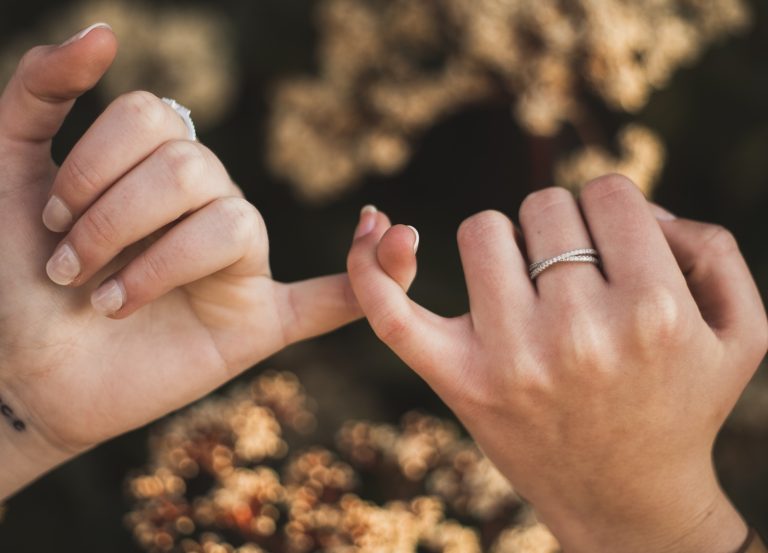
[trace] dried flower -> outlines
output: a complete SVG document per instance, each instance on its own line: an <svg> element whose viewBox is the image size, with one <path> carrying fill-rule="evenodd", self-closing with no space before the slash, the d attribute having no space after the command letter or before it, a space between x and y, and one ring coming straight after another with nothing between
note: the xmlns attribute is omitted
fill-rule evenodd
<svg viewBox="0 0 768 553"><path fill-rule="evenodd" d="M503 532L492 549L492 553L559 553L560 549L559 544L551 533L542 524L539 523L528 526L508 529Z"/></svg>
<svg viewBox="0 0 768 553"><path fill-rule="evenodd" d="M312 200L332 197L369 173L390 174L402 168L413 153L413 144L424 131L449 114L477 102L509 102L519 124L529 135L552 137L567 123L577 127L589 120L587 94L597 95L610 109L634 113L646 104L653 90L664 87L677 69L694 61L708 43L746 28L750 18L744 0L580 0L576 2L503 0L324 0L318 5L319 47L319 77L287 80L274 93L268 160L274 171L294 184L302 195ZM644 158L639 163L646 188L650 188L660 169ZM586 143L584 156L609 164L599 144ZM566 164L558 170L560 180L572 182L576 177L566 172L574 164ZM651 157L659 151L626 154ZM656 149L657 139L641 143ZM588 162L577 164L583 171Z"/></svg>
<svg viewBox="0 0 768 553"><path fill-rule="evenodd" d="M646 195L650 196L664 164L665 154L664 146L658 136L647 128L632 124L622 129L618 134L619 154L617 158L600 146L588 146L559 162L555 168L555 181L558 185L577 190L591 179L607 173L621 173L631 178Z"/></svg>
<svg viewBox="0 0 768 553"><path fill-rule="evenodd" d="M171 418L150 441L151 458L145 471L129 478L127 489L136 506L125 518L138 544L149 553L311 553L412 553L424 549L438 553L478 553L491 544L514 517L524 512L511 487L470 440L463 438L457 424L419 413L407 413L398 426L348 422L338 433L339 454L318 446L287 456L288 448L282 429L301 430L312 413L312 403L293 374L268 372L257 377L250 385L237 387L226 396L206 400ZM380 505L359 497L358 492L369 487L391 491L392 499ZM449 519L447 514L476 522L469 527Z"/></svg>

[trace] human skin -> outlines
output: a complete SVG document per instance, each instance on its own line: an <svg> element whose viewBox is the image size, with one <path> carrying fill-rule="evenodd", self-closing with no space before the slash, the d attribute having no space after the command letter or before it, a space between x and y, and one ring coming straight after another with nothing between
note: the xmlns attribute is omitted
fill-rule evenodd
<svg viewBox="0 0 768 553"><path fill-rule="evenodd" d="M532 195L520 209L526 255L519 249L511 222L498 212L481 213L463 224L458 238L470 293L471 313L449 321L412 303L404 293L415 274L414 233L371 208L363 211L348 262L353 288L376 332L434 387L465 423L485 451L536 508L568 552L734 552L746 534L744 523L720 490L710 463L713 438L763 355L768 332L759 296L731 235L719 227L651 214L654 210L626 179L612 175L589 184L580 199L586 223L571 195L551 188ZM4 456L0 497L5 497L54 466L96 444L188 403L285 345L332 329L360 315L345 274L286 285L270 279L266 230L259 214L242 196L210 150L186 140L186 130L175 112L145 92L119 98L86 134L59 169L50 158L50 143L76 96L94 85L113 59L116 43L109 29L98 28L73 44L32 50L0 100L0 298L0 442ZM593 241L603 256L603 266L559 265L543 273L534 286L527 277L525 256L538 260ZM67 243L74 251L80 267L69 283L66 268L47 263ZM116 278L119 296L93 292Z"/></svg>
<svg viewBox="0 0 768 553"><path fill-rule="evenodd" d="M407 230L402 226L376 229L354 241L347 263L355 295L375 332L446 401L487 454L556 535L566 553L735 553L748 535L744 522L721 490L712 465L713 440L767 350L768 326L759 294L732 235L721 227L678 218L649 203L628 178L610 174L587 184L578 199L565 189L549 188L534 193L524 200L519 213L522 235L502 212L484 212L467 219L458 230L458 242L470 300L470 312L457 318L443 318L414 303L385 269L388 256L402 246ZM600 251L602 266L574 263L554 265L531 282L527 265L573 249L591 247Z"/></svg>
<svg viewBox="0 0 768 553"><path fill-rule="evenodd" d="M56 465L105 440L146 423L199 398L248 367L292 343L329 331L362 316L345 273L286 285L272 280L268 258L268 238L261 214L244 199L215 155L201 144L188 140L188 129L175 111L148 92L134 92L117 99L92 125L59 168L51 161L50 144L77 96L94 86L113 60L117 43L109 27L100 26L67 45L38 47L26 54L0 100L0 394L0 449L4 468L0 473L0 500ZM389 225L384 215L366 212L363 220ZM406 254L403 267L415 265L410 252ZM392 264L394 274L403 269Z"/></svg>

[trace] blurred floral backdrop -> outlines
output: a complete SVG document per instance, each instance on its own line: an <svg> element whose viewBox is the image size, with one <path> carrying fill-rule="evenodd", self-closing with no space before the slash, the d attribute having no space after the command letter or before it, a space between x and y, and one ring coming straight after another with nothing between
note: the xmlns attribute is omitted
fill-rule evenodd
<svg viewBox="0 0 768 553"><path fill-rule="evenodd" d="M765 296L768 286L768 9L765 0L541 0L153 0L4 0L0 31L0 83L5 81L27 46L62 40L93 21L108 20L122 41L118 61L100 86L82 99L54 146L59 160L114 96L139 87L190 105L204 141L219 155L269 223L275 277L293 279L341 270L360 206L371 202L421 231L420 270L413 296L441 314L459 314L467 305L453 235L463 217L493 207L514 216L518 204L529 191L554 183L575 188L592 176L611 170L624 171L671 211L724 224L735 232ZM215 553L227 551L220 541L263 538L264 547L300 551L347 542L352 535L373 544L384 528L406 528L399 551L445 551L546 552L557 548L510 489L502 484L430 390L360 324L290 349L256 368L200 406L113 441L50 474L8 502L0 533L0 550L16 553L47 551L135 552L178 546ZM719 439L715 458L724 485L751 523L768 535L768 370L763 366ZM197 526L219 528L219 534L195 535ZM287 535L280 545L267 538Z"/></svg>

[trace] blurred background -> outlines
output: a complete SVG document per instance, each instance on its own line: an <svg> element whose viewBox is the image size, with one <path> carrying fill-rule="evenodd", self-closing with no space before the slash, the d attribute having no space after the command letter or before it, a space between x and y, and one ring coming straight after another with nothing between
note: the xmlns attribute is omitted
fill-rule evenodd
<svg viewBox="0 0 768 553"><path fill-rule="evenodd" d="M768 6L764 0L692 0L503 2L499 0L290 0L120 1L4 0L0 31L0 83L7 80L21 54L33 44L61 41L93 21L108 21L122 42L118 60L102 84L79 102L56 143L54 154L59 161L111 100L129 90L143 88L191 106L203 142L217 153L268 223L274 276L290 281L341 270L361 206L372 202L398 222L415 225L421 231L420 271L411 295L424 305L446 316L465 312L467 301L454 236L460 221L481 209L494 208L515 217L518 205L527 193L553 183L575 189L587 179L608 171L626 172L654 199L678 215L720 223L735 232L765 298L768 287ZM54 471L9 501L0 532L0 550L15 553L58 551L133 553L141 551L123 521L133 504L126 494L126 477L149 460L148 427L119 438ZM289 349L240 377L247 382L266 368L293 371L317 403L317 423L310 442L329 445L345 420L362 419L393 423L412 408L450 418L450 413L428 388L379 342L363 322ZM719 438L715 459L724 486L745 517L764 535L768 535L768 372L763 365Z"/></svg>

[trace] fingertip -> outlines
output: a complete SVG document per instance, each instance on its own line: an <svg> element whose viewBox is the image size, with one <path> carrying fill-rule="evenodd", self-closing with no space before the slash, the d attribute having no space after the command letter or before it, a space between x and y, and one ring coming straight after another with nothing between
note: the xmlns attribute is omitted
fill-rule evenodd
<svg viewBox="0 0 768 553"><path fill-rule="evenodd" d="M416 274L417 264L415 255L419 240L418 231L413 227L405 225L394 225L384 233L377 247L377 259L382 269L406 291L410 286Z"/></svg>
<svg viewBox="0 0 768 553"><path fill-rule="evenodd" d="M72 226L74 219L71 211L61 199L57 196L53 194L50 198L43 211L42 218L44 226L54 233L62 233L68 231Z"/></svg>
<svg viewBox="0 0 768 553"><path fill-rule="evenodd" d="M390 221L386 214L378 210L375 206L368 204L361 209L359 221L356 227L353 237L354 243L363 239L368 239L378 241L383 234L391 225Z"/></svg>
<svg viewBox="0 0 768 553"><path fill-rule="evenodd" d="M80 32L85 33L80 39L76 35L61 45L41 48L37 51L35 63L29 65L30 72L25 76L25 82L30 91L42 98L57 101L71 100L93 87L112 64L116 56L118 47L117 38L112 29L104 24L97 24Z"/></svg>
<svg viewBox="0 0 768 553"><path fill-rule="evenodd" d="M123 284L116 278L111 278L106 281L91 294L91 304L94 310L101 315L107 317L114 317L122 310L125 305L127 296Z"/></svg>

